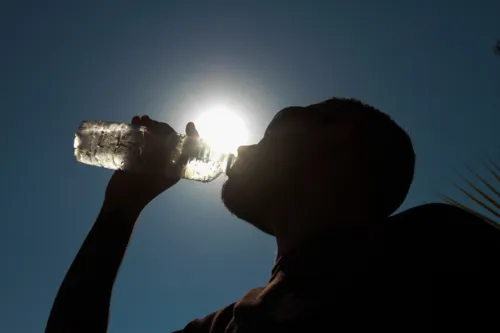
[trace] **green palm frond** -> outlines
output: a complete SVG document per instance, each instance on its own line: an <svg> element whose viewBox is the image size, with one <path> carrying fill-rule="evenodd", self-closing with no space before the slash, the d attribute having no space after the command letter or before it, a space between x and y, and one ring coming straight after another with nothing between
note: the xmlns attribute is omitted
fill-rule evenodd
<svg viewBox="0 0 500 333"><path fill-rule="evenodd" d="M476 179L475 183L465 177L461 177L462 179L469 188L466 188L456 185L459 191L465 195L469 202L468 204L464 204L450 197L443 197L444 201L449 204L465 210L473 214L496 227L500 229L500 166L491 159L489 159L489 164L484 164L489 173L491 179L481 176L477 173L469 169Z"/></svg>

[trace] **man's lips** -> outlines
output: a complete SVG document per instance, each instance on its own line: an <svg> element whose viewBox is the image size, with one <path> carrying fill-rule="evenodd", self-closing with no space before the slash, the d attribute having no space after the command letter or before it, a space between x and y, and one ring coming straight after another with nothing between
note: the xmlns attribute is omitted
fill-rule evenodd
<svg viewBox="0 0 500 333"><path fill-rule="evenodd" d="M228 169L226 174L229 178L230 177L236 174L240 173L239 168L240 168L240 164L241 163L237 162L229 169Z"/></svg>
<svg viewBox="0 0 500 333"><path fill-rule="evenodd" d="M230 177L235 175L239 175L243 173L248 167L248 160L245 160L241 158L238 158L234 164L227 172L227 176Z"/></svg>

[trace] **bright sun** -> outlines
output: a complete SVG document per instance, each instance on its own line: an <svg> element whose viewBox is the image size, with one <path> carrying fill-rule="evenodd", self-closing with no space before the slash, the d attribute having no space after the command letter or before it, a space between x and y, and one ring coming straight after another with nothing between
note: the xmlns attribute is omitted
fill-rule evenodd
<svg viewBox="0 0 500 333"><path fill-rule="evenodd" d="M239 116L227 108L228 107L219 106L210 109L202 114L195 122L195 124L201 137L209 142L216 151L236 153L237 148L241 145L247 144L248 136L248 131L245 123Z"/></svg>

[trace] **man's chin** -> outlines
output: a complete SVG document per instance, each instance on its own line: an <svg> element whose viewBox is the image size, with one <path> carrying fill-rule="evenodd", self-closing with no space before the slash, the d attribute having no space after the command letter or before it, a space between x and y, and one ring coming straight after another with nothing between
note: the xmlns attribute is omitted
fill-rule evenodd
<svg viewBox="0 0 500 333"><path fill-rule="evenodd" d="M230 178L223 184L221 198L226 208L235 216L249 223L264 232L271 235L274 234L270 231L270 227L261 225L263 221L268 220L262 217L264 217L267 205L271 200L266 200L264 191L258 191L255 182L251 183L248 183L239 179Z"/></svg>
<svg viewBox="0 0 500 333"><path fill-rule="evenodd" d="M245 192L247 191L246 186L239 181L230 178L223 183L221 194L221 198L225 206L230 212L238 217L243 218L240 216L245 209L244 208L247 203Z"/></svg>

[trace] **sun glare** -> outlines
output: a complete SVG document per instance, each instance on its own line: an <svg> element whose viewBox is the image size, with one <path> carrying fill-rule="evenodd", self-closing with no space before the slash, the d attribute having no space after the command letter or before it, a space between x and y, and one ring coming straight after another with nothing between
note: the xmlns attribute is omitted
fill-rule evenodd
<svg viewBox="0 0 500 333"><path fill-rule="evenodd" d="M238 115L222 105L208 110L199 116L195 123L201 138L208 141L216 151L236 153L237 148L241 145L247 144L248 136L248 131L245 123Z"/></svg>

